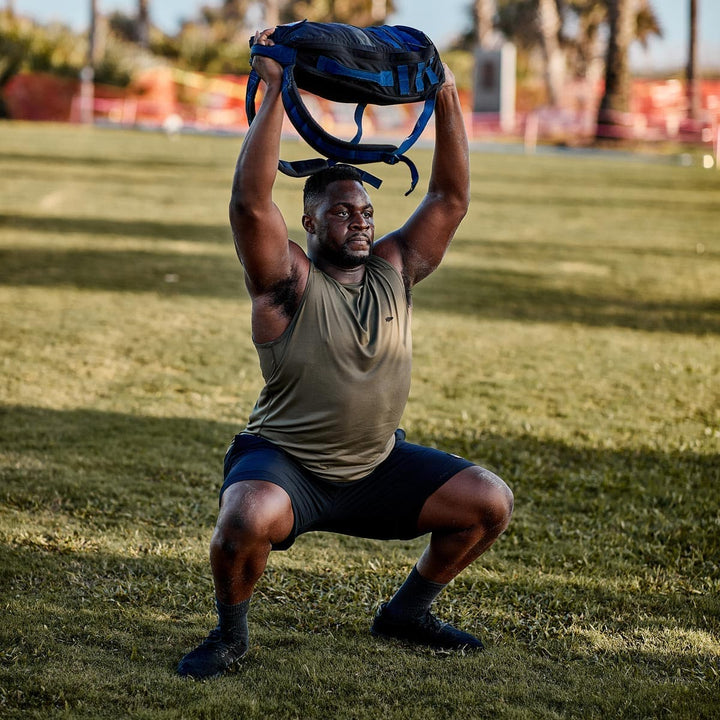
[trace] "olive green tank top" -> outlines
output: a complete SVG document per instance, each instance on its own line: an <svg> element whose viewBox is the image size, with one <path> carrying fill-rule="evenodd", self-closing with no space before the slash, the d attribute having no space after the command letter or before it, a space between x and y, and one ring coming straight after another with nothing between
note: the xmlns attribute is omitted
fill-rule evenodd
<svg viewBox="0 0 720 720"><path fill-rule="evenodd" d="M372 255L367 264L363 282L358 285L342 285L311 264L306 288L299 308L285 332L275 341L256 345L265 385L250 416L245 432L263 437L279 445L308 469L324 479L337 482L353 481L368 474L388 456L394 445L394 435L405 407L410 387L412 345L410 315L404 283L398 271L385 260Z"/></svg>

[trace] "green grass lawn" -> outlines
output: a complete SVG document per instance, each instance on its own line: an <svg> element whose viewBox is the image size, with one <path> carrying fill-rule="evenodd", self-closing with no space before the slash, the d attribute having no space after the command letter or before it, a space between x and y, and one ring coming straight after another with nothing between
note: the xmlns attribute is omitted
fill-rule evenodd
<svg viewBox="0 0 720 720"><path fill-rule="evenodd" d="M634 162L577 156L472 155L472 206L440 270L416 289L414 385L403 422L410 439L460 453L502 475L514 490L517 506L510 528L491 550L451 584L437 602L438 615L484 637L488 650L477 656L458 656L378 642L367 633L373 611L405 577L427 540L382 543L320 533L301 537L288 553L274 553L251 606L251 649L237 673L198 684L174 677L175 664L215 623L208 555L225 447L249 414L261 379L250 337L249 306L226 220L229 187L240 140L0 123L0 715L4 718L384 718L715 718L720 696L720 172L662 162ZM374 194L380 234L401 224L421 197L419 190L406 199L407 172L398 166L378 169L386 184ZM300 181L279 177L276 196L294 239L301 240ZM426 182L430 151L412 151ZM288 143L284 154L299 159L307 150Z"/></svg>

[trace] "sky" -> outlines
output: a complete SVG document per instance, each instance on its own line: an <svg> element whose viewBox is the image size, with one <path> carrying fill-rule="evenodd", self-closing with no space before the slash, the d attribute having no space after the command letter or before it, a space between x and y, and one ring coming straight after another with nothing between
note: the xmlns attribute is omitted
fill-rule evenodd
<svg viewBox="0 0 720 720"><path fill-rule="evenodd" d="M634 69L645 71L672 69L685 66L687 47L689 0L651 0L663 28L664 38L651 38L646 51L637 42L631 50L631 62ZM415 27L425 32L440 49L469 26L469 0L394 0L399 11L388 18L388 24L401 24ZM43 22L58 20L78 30L88 25L90 0L11 0L16 12ZM699 38L700 66L720 69L720 0L699 0ZM208 4L213 0L150 0L151 21L172 35L178 30L180 21L194 17L202 4ZM100 12L119 10L133 14L137 6L136 0L98 0ZM1 7L8 0L0 0Z"/></svg>

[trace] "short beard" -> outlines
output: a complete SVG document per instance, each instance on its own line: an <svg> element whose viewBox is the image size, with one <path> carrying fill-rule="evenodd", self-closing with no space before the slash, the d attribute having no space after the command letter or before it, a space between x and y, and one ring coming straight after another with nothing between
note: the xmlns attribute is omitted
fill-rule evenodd
<svg viewBox="0 0 720 720"><path fill-rule="evenodd" d="M350 269L367 264L371 255L370 251L367 255L365 255L358 257L349 253L345 247L343 247L340 252L337 253L333 259L334 264L344 269Z"/></svg>
<svg viewBox="0 0 720 720"><path fill-rule="evenodd" d="M318 249L325 259L337 267L347 270L366 265L369 261L374 243L370 240L369 247L369 251L366 255L358 256L353 255L344 244L339 250L331 246L326 241L327 237L324 232L317 235L318 243Z"/></svg>

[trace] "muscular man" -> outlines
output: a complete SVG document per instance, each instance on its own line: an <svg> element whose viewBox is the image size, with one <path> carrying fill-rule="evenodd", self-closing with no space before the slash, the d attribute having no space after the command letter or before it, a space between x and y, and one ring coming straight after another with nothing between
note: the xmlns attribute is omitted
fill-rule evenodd
<svg viewBox="0 0 720 720"><path fill-rule="evenodd" d="M288 549L299 534L316 529L378 539L411 538L431 532L430 542L398 593L380 607L371 626L371 634L446 649L482 649L480 639L440 621L430 612L430 605L445 585L489 547L508 525L514 504L511 491L497 475L457 456L406 442L399 424L409 392L411 353L411 288L437 268L470 202L467 140L453 74L448 70L436 104L436 143L428 192L405 225L375 241L373 206L356 169L340 165L311 176L305 184L303 221L308 252L289 239L284 219L272 200L284 111L281 99L281 66L259 55L253 64L267 86L263 102L241 148L232 185L230 220L252 305L252 331L265 383L245 430L236 436L226 456L220 509L210 551L219 623L202 644L182 659L177 673L197 679L220 675L242 657L248 646L247 612L253 588L264 571L270 551ZM256 43L271 43L272 29L255 34Z"/></svg>

